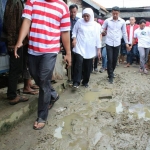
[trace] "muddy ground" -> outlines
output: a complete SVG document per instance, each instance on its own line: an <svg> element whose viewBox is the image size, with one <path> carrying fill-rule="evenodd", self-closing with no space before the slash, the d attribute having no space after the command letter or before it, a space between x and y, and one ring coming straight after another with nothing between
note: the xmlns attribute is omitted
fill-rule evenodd
<svg viewBox="0 0 150 150"><path fill-rule="evenodd" d="M61 95L60 99L50 111L47 124L42 131L36 131L31 128L36 117L36 112L31 117L19 124L8 133L0 136L0 149L3 150L150 150L150 74L146 75L143 75L138 72L138 66L134 65L129 68L123 68L123 64L116 68L116 77L113 85L108 84L106 72L102 73L92 74L89 88L80 87L79 89L75 91L71 88L67 90ZM106 98L99 98L103 91L105 92ZM112 97L109 95L112 91Z"/></svg>

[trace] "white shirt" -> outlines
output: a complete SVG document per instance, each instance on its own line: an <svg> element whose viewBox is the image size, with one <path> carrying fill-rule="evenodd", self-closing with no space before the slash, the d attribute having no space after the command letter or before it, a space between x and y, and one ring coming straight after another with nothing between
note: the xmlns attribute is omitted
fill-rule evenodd
<svg viewBox="0 0 150 150"><path fill-rule="evenodd" d="M138 47L149 48L150 48L150 28L149 27L145 27L143 30L139 28L135 30L134 34L134 38L137 38L138 40Z"/></svg>
<svg viewBox="0 0 150 150"><path fill-rule="evenodd" d="M134 25L130 25L130 29L129 38L129 44L132 44L133 38L133 31Z"/></svg>
<svg viewBox="0 0 150 150"><path fill-rule="evenodd" d="M76 37L76 42L77 42L75 47L73 48L73 52L80 54L84 59L89 59L94 58L97 54L97 49L96 51L95 47L100 48L101 48L100 31L101 31L100 26L96 21L94 24L95 25L86 26L81 23L80 18L76 23L73 30L72 37L72 38Z"/></svg>
<svg viewBox="0 0 150 150"><path fill-rule="evenodd" d="M106 43L107 45L116 47L120 45L121 45L121 41L122 35L126 44L127 43L128 43L127 33L126 30L126 26L125 21L121 18L119 16L118 20L113 20L112 16L111 18L109 18L105 20L103 26L102 24L102 29L105 30L107 30L106 41Z"/></svg>

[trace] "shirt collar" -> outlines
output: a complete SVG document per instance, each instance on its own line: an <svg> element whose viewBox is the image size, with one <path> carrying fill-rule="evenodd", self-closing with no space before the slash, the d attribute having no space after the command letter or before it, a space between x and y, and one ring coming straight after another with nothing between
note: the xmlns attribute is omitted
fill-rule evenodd
<svg viewBox="0 0 150 150"><path fill-rule="evenodd" d="M118 17L118 21L122 20L120 19L122 18ZM113 17L111 17L110 20L113 21Z"/></svg>
<svg viewBox="0 0 150 150"><path fill-rule="evenodd" d="M136 24L132 25L130 23L130 27L134 27L135 25Z"/></svg>
<svg viewBox="0 0 150 150"><path fill-rule="evenodd" d="M78 19L78 17L76 17L73 19L71 17L71 20L75 20L76 22Z"/></svg>

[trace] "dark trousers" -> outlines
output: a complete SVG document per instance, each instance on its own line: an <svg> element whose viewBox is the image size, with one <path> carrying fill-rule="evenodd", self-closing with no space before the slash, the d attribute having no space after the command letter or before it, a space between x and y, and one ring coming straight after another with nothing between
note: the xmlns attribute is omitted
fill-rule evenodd
<svg viewBox="0 0 150 150"><path fill-rule="evenodd" d="M72 51L71 53L72 59L71 72L71 78L73 81L74 75L74 65L75 67L74 60L74 52Z"/></svg>
<svg viewBox="0 0 150 150"><path fill-rule="evenodd" d="M73 83L77 83L80 84L82 78L82 83L85 84L87 84L89 82L91 71L93 59L94 58L90 59L84 59L80 54L74 53L74 74Z"/></svg>
<svg viewBox="0 0 150 150"><path fill-rule="evenodd" d="M20 57L16 59L14 55L14 51L10 51L8 52L10 57L10 63L8 82L8 86L7 95L8 99L12 100L16 98L17 96L17 92L16 94L18 81L20 75L21 75L23 68L23 47L22 47L18 49L18 52L17 52Z"/></svg>
<svg viewBox="0 0 150 150"><path fill-rule="evenodd" d="M51 53L47 53L49 54L45 54L38 56L30 55L29 53L28 59L29 65L29 69L31 76L32 76L36 83L39 87L39 91L38 106L38 118L42 118L43 120L47 120L48 112L48 108L51 98L52 97L56 98L57 96L57 94L53 88L52 89L51 82L52 76L56 60L57 54Z"/></svg>
<svg viewBox="0 0 150 150"><path fill-rule="evenodd" d="M131 50L127 52L127 63L132 64L133 62L133 58L136 57L136 61L138 62L139 61L139 57L138 46L136 43L135 46L134 44Z"/></svg>
<svg viewBox="0 0 150 150"><path fill-rule="evenodd" d="M119 50L120 50L120 46L115 47L107 45L106 44L107 55L107 59L108 59L107 63L107 67L108 77L111 78L113 77L113 73L116 67L117 62L118 58Z"/></svg>
<svg viewBox="0 0 150 150"><path fill-rule="evenodd" d="M92 68L91 73L93 70L93 69L97 69L98 65L98 57L95 57L94 62L94 66L92 61ZM94 67L95 68L93 68L93 67Z"/></svg>
<svg viewBox="0 0 150 150"><path fill-rule="evenodd" d="M24 46L23 49L23 78L26 79L31 79L30 72L29 73L28 59L28 44Z"/></svg>

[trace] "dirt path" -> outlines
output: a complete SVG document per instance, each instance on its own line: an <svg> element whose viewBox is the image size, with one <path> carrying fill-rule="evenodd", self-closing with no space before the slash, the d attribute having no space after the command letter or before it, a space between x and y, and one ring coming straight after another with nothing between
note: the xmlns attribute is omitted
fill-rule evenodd
<svg viewBox="0 0 150 150"><path fill-rule="evenodd" d="M7 134L0 137L1 149L8 150L150 150L150 75L141 75L138 71L138 67L134 66L126 69L121 66L119 66L116 71L116 77L113 85L108 84L106 73L100 74L101 73L92 74L89 88L80 87L76 92L70 88L64 93L62 94L60 99L49 113L48 123L42 131L34 131L32 128L33 123L36 118L36 113L34 114L28 119L21 123L10 132ZM99 95L104 91L112 93L112 98L108 97L104 99L99 98Z"/></svg>

